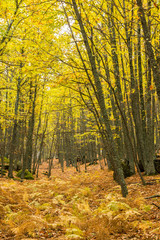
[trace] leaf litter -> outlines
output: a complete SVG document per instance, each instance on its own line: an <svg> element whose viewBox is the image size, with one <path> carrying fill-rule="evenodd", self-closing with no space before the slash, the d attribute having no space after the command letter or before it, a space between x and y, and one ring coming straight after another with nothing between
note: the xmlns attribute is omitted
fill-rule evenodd
<svg viewBox="0 0 160 240"><path fill-rule="evenodd" d="M156 240L160 240L160 211L155 205L160 205L159 198L153 198L145 199L145 197L151 196L160 193L160 176L145 176L146 181L150 181L154 184L143 186L140 182L138 175L136 175L126 179L129 192L128 198L122 198L120 188L114 181L112 177L113 173L108 171L107 169L99 170L99 166L90 166L87 173L82 169L81 173L77 173L74 168L66 168L63 174L57 164L52 171L52 177L48 179L43 173L47 168L47 163L43 163L40 170L40 178L32 181L26 180L22 182L16 180L4 178L0 179L0 239L9 240L32 240L41 239L56 240L78 239L93 240L123 240L127 239Z"/></svg>

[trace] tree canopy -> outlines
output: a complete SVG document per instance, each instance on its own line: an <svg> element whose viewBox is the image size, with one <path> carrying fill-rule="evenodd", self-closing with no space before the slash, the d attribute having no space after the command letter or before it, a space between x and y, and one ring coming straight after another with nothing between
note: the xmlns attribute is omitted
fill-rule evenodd
<svg viewBox="0 0 160 240"><path fill-rule="evenodd" d="M0 3L0 134L1 175L8 160L9 164L9 177L13 178L13 172L20 164L22 169L21 178L24 178L26 169L38 176L39 166L43 160L48 159L50 168L49 175L51 174L52 159L58 158L63 172L65 164L74 166L79 171L78 161L84 164L87 172L87 165L99 161L102 168L102 159L114 173L114 179L120 184L123 197L128 194L126 183L124 179L126 173L123 167L123 161L127 165L130 177L138 171L142 184L146 183L140 171L145 171L146 176L159 172L159 162L155 163L155 158L159 151L160 142L159 115L160 83L160 17L159 12L160 4L158 0L133 0L129 1L109 0L84 1L72 0L67 1L57 0L42 1L38 0L5 0Z"/></svg>

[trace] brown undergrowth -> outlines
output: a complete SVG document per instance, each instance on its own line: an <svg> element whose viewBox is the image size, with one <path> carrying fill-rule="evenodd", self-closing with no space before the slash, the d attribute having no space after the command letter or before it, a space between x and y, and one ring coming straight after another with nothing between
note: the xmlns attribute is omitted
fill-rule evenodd
<svg viewBox="0 0 160 240"><path fill-rule="evenodd" d="M43 163L40 170L39 179L33 180L25 180L21 182L17 179L8 179L6 178L0 179L0 240L4 239L9 240L46 239L63 240L67 239L104 240L126 240L130 239L153 240L160 239L160 211L156 205L160 206L160 198L156 198L144 199L146 197L160 193L160 175L144 178L149 184L143 187L137 174L127 179L129 194L126 199L121 196L120 187L113 181L112 176L114 174L106 169L100 170L98 165L89 167L87 173L85 173L83 167L81 173L78 173L72 168L65 169L65 173L62 173L57 163L52 170L52 176L49 180L43 173L47 170L47 163Z"/></svg>

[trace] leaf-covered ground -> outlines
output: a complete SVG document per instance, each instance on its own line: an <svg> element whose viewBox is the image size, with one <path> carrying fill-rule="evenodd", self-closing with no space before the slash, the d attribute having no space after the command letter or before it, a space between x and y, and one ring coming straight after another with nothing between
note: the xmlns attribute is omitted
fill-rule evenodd
<svg viewBox="0 0 160 240"><path fill-rule="evenodd" d="M145 199L145 197L151 196L156 194L160 194L160 175L149 177L144 178L151 185L142 186L138 175L131 177L126 180L128 185L129 194L126 199L121 196L120 188L112 179L113 173L106 170L100 170L98 165L94 166L90 166L86 174L82 169L81 173L76 173L75 169L67 168L63 174L57 165L52 171L52 177L49 179L41 173L46 170L47 166L45 162L41 167L41 171L40 178L35 180L26 180L22 182L15 180L5 179L7 178L0 179L0 239L17 240L27 240L46 239L63 240L67 239L106 240L118 240L123 239L160 240L160 210L154 204L160 206L160 198L153 198Z"/></svg>

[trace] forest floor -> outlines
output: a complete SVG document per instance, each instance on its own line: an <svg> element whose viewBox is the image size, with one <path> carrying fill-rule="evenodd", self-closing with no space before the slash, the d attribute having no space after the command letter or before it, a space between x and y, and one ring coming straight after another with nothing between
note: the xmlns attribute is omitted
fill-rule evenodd
<svg viewBox="0 0 160 240"><path fill-rule="evenodd" d="M66 168L64 173L62 173L58 163L54 164L54 169L52 169L52 175L49 179L44 174L47 170L48 163L43 163L40 168L39 178L34 180L25 180L22 182L16 178L14 179L0 178L0 240L35 240L39 239L52 240L78 239L93 240L160 240L160 209L157 207L160 206L160 197L145 199L145 198L153 195L160 194L160 175L152 176L144 176L145 180L150 184L143 186L138 175L136 175L126 179L129 193L126 199L122 197L120 188L113 180L113 172L106 169L100 170L99 165L89 166L86 174L82 166L81 173L77 173L74 168Z"/></svg>

